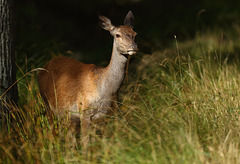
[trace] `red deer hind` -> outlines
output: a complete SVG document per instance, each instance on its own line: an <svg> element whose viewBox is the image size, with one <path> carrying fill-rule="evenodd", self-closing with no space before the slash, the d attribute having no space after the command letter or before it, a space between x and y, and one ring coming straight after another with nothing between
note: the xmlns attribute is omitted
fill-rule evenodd
<svg viewBox="0 0 240 164"><path fill-rule="evenodd" d="M66 57L57 57L53 59L43 67L48 71L41 71L38 75L38 81L40 92L46 105L55 113L63 115L68 112L72 122L79 122L81 119L81 132L83 139L83 145L89 142L90 139L88 134L91 128L91 123L103 118L112 111L113 102L116 102L117 93L124 78L125 68L127 60L127 56L136 54L138 49L135 40L136 32L132 31L134 18L132 12L129 11L124 21L124 25L115 27L107 17L103 16L99 16L100 26L104 29L110 32L114 39L111 59L107 67L103 68L92 64L85 64L73 59Z"/></svg>

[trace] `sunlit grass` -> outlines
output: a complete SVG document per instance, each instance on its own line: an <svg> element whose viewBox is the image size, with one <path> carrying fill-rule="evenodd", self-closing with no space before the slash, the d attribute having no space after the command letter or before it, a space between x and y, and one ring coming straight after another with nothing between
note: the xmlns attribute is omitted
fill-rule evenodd
<svg viewBox="0 0 240 164"><path fill-rule="evenodd" d="M9 129L1 133L0 140L0 158L2 163L14 163L18 161L24 163L131 163L230 163L240 163L240 135L239 131L240 113L239 98L240 78L240 68L238 59L240 43L237 34L233 35L219 32L197 35L194 40L182 42L173 39L173 46L167 49L155 52L149 55L145 54L135 60L135 64L130 65L135 71L130 71L128 84L124 84L120 92L121 101L118 114L109 120L104 128L104 136L96 136L96 142L91 144L92 154L90 159L85 159L78 139L68 126L66 118L58 118L54 121L54 125L57 130L57 134L53 135L53 128L49 122L39 93L35 74L28 76L26 82L19 83L19 90L28 90L24 97L20 97L21 107L11 111L11 122L9 122Z"/></svg>

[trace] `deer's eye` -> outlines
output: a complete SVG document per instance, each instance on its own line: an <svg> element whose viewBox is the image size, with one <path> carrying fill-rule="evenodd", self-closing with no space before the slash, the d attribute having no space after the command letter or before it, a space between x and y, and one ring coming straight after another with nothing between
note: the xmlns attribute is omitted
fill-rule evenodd
<svg viewBox="0 0 240 164"><path fill-rule="evenodd" d="M118 34L117 35L116 33L116 37L119 38L122 36Z"/></svg>

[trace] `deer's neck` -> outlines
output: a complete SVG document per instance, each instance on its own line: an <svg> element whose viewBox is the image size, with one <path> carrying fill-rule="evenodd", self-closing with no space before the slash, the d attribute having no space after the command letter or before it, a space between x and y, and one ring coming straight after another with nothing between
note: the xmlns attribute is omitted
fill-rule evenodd
<svg viewBox="0 0 240 164"><path fill-rule="evenodd" d="M111 59L109 65L105 68L104 73L103 79L101 81L101 88L100 93L102 95L111 95L117 92L118 90L119 89L124 77L126 63L128 59L117 51L117 47L114 40L112 54Z"/></svg>

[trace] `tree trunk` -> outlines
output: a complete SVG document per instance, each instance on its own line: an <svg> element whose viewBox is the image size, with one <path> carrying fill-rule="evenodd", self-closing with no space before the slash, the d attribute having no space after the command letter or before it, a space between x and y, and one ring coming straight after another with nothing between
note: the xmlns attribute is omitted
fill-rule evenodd
<svg viewBox="0 0 240 164"><path fill-rule="evenodd" d="M2 123L6 122L6 118L8 117L9 109L10 111L12 105L10 104L17 104L18 94L16 85L12 86L12 84L16 81L15 62L15 49L14 44L15 24L13 12L13 0L0 0L0 106L0 118L2 121ZM10 89L8 88L11 87Z"/></svg>

